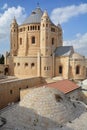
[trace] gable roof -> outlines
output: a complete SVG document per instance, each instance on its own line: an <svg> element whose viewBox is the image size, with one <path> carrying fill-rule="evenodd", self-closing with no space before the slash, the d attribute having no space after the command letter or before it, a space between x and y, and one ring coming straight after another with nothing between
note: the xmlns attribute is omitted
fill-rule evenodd
<svg viewBox="0 0 87 130"><path fill-rule="evenodd" d="M57 47L54 53L55 53L55 56L69 56L71 53L73 49L73 46L59 46L61 47Z"/></svg>
<svg viewBox="0 0 87 130"><path fill-rule="evenodd" d="M71 56L71 58L78 59L84 59L86 57L76 52L74 52Z"/></svg>
<svg viewBox="0 0 87 130"><path fill-rule="evenodd" d="M78 86L78 85L71 81L67 80L62 80L54 83L50 83L46 85L46 87L50 87L55 88L64 93L65 94L66 94L75 90L81 87Z"/></svg>

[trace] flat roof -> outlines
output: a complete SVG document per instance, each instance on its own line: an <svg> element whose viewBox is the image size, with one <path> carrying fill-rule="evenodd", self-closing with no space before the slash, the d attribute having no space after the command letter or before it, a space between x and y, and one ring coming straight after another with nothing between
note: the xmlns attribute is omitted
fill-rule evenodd
<svg viewBox="0 0 87 130"><path fill-rule="evenodd" d="M45 86L48 87L52 87L57 89L65 94L66 94L75 90L81 87L78 86L78 85L71 81L66 79L67 80L61 80L57 82L53 83L50 83Z"/></svg>

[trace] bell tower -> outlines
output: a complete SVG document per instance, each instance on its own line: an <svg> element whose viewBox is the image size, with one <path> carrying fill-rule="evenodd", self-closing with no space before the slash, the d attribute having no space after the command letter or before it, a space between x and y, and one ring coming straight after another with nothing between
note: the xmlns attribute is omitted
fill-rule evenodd
<svg viewBox="0 0 87 130"><path fill-rule="evenodd" d="M11 41L10 42L11 50L10 51L12 56L16 56L17 55L18 45L18 25L16 20L15 17L14 18L11 24L10 31L11 29L10 33Z"/></svg>
<svg viewBox="0 0 87 130"><path fill-rule="evenodd" d="M41 19L41 32L40 41L40 45L41 53L43 56L50 55L51 51L50 44L50 21L47 11L44 11L44 12Z"/></svg>

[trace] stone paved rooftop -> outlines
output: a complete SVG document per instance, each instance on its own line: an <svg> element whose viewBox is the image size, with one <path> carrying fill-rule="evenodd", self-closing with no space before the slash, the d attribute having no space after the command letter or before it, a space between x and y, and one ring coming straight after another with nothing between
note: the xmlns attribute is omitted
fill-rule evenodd
<svg viewBox="0 0 87 130"><path fill-rule="evenodd" d="M26 95L23 100L18 103L20 104L15 105L10 109L6 111L2 112L1 116L5 118L7 121L5 125L0 129L3 130L75 130L73 128L76 130L87 130L87 129L81 129L77 129L76 125L75 120L79 123L78 124L80 123L80 127L82 128L83 125L79 119L80 118L84 120L87 120L87 114L86 109L82 104L75 102L71 101L62 93L56 89L54 88L50 88L43 86L45 87L36 88L32 90L32 88L29 93L29 94ZM86 126L87 126L85 122L84 125L87 128ZM71 127L72 125L73 127ZM61 127L63 128L60 128Z"/></svg>

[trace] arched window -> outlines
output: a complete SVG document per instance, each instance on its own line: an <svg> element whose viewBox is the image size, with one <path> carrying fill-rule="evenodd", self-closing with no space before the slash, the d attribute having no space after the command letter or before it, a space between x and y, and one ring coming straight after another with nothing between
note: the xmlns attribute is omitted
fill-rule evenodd
<svg viewBox="0 0 87 130"><path fill-rule="evenodd" d="M22 45L22 38L20 38L20 45Z"/></svg>
<svg viewBox="0 0 87 130"><path fill-rule="evenodd" d="M80 74L80 66L77 65L76 68L76 74Z"/></svg>
<svg viewBox="0 0 87 130"><path fill-rule="evenodd" d="M43 28L45 26L43 23Z"/></svg>
<svg viewBox="0 0 87 130"><path fill-rule="evenodd" d="M28 25L28 29L29 31L29 27Z"/></svg>
<svg viewBox="0 0 87 130"><path fill-rule="evenodd" d="M59 66L59 74L62 74L63 70L63 67L61 66Z"/></svg>
<svg viewBox="0 0 87 130"><path fill-rule="evenodd" d="M35 30L37 30L37 26L35 26Z"/></svg>
<svg viewBox="0 0 87 130"><path fill-rule="evenodd" d="M48 24L46 24L46 27L48 27Z"/></svg>
<svg viewBox="0 0 87 130"><path fill-rule="evenodd" d="M54 38L52 38L52 45L54 45Z"/></svg>
<svg viewBox="0 0 87 130"><path fill-rule="evenodd" d="M25 63L25 67L29 66L28 65L28 63Z"/></svg>
<svg viewBox="0 0 87 130"><path fill-rule="evenodd" d="M33 29L34 31L34 27L33 25Z"/></svg>
<svg viewBox="0 0 87 130"><path fill-rule="evenodd" d="M14 91L10 90L10 94L13 94L13 92Z"/></svg>
<svg viewBox="0 0 87 130"><path fill-rule="evenodd" d="M32 69L35 65L35 63L31 63L31 67Z"/></svg>
<svg viewBox="0 0 87 130"><path fill-rule="evenodd" d="M32 26L30 26L30 30L32 30Z"/></svg>
<svg viewBox="0 0 87 130"><path fill-rule="evenodd" d="M20 66L20 63L17 63L17 66Z"/></svg>
<svg viewBox="0 0 87 130"><path fill-rule="evenodd" d="M35 36L33 36L31 40L32 44L35 44Z"/></svg>

